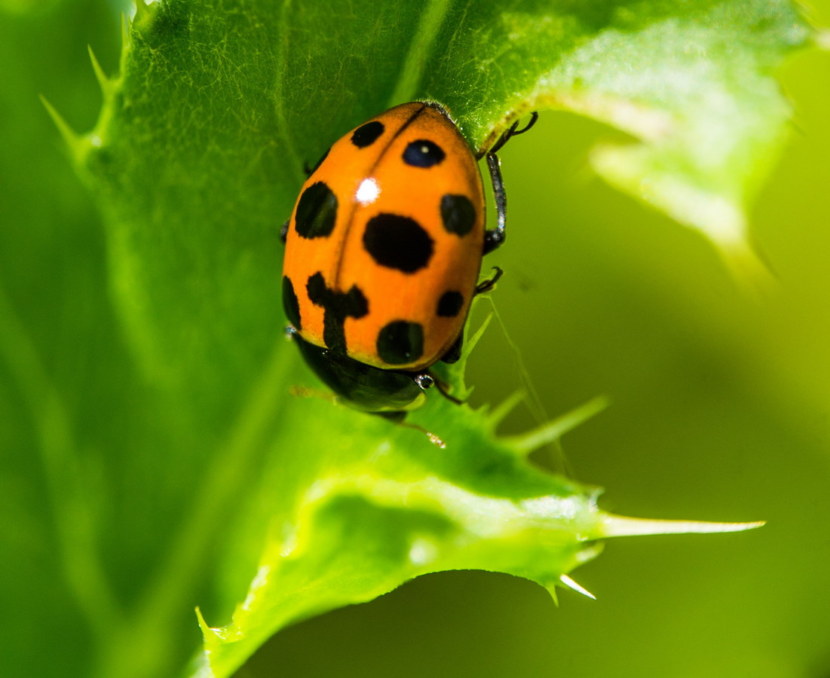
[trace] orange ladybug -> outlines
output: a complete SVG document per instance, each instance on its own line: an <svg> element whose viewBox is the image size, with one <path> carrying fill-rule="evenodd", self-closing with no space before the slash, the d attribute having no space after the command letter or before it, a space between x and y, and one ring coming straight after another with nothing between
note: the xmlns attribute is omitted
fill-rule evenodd
<svg viewBox="0 0 830 678"><path fill-rule="evenodd" d="M311 368L336 393L357 409L397 416L423 403L424 391L436 381L428 369L438 361L452 362L459 359L465 321L474 295L491 288L497 278L477 284L483 255L504 242L506 201L496 152L510 137L528 130L536 120L536 113L525 128L510 127L487 155L497 208L497 225L486 231L484 192L476 157L444 108L433 102L413 102L394 107L349 132L333 144L309 175L283 232L285 247L281 295L291 334Z"/></svg>

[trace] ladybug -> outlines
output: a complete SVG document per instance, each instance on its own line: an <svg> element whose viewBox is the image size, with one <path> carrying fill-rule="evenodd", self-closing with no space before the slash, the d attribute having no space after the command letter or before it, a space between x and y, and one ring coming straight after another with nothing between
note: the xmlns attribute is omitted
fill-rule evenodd
<svg viewBox="0 0 830 678"><path fill-rule="evenodd" d="M510 127L486 155L497 207L497 226L486 231L484 191L476 157L445 109L433 102L415 102L396 106L347 133L332 145L309 174L282 232L285 249L282 284L283 306L290 325L288 331L308 364L322 381L354 408L398 418L424 402L424 390L435 383L444 395L459 403L429 371L436 362L455 362L460 356L464 326L473 296L492 287L502 271L489 280L477 283L483 255L504 243L506 200L496 151L512 136L525 132L536 122L536 113L525 128Z"/></svg>

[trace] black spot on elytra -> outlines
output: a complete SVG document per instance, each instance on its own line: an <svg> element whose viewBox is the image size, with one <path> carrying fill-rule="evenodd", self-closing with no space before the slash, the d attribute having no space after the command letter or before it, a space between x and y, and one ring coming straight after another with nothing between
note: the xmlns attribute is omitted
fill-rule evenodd
<svg viewBox="0 0 830 678"><path fill-rule="evenodd" d="M363 245L366 250L379 265L406 273L412 273L427 266L433 254L433 239L414 219L389 213L382 213L368 220L363 237Z"/></svg>
<svg viewBox="0 0 830 678"><path fill-rule="evenodd" d="M378 356L386 363L392 365L400 365L415 362L423 355L423 329L420 324L399 320L388 323L382 328L377 337L376 346Z"/></svg>
<svg viewBox="0 0 830 678"><path fill-rule="evenodd" d="M345 354L347 349L344 330L344 323L347 317L360 318L368 314L368 302L360 289L354 285L346 292L338 292L327 287L322 273L318 272L308 278L306 287L309 297L312 303L324 309L324 325L323 340L327 348L333 351Z"/></svg>
<svg viewBox="0 0 830 678"><path fill-rule="evenodd" d="M406 148L402 157L405 163L413 167L428 168L440 163L445 157L445 153L440 146L429 140L420 139L409 143Z"/></svg>
<svg viewBox="0 0 830 678"><path fill-rule="evenodd" d="M460 236L464 236L472 230L476 220L476 210L471 200L464 195L456 194L446 194L441 198L440 209L443 223L446 231Z"/></svg>
<svg viewBox="0 0 830 678"><path fill-rule="evenodd" d="M359 148L364 148L369 146L375 142L383 133L385 129L383 124L378 121L371 121L356 129L353 133L351 139L352 143Z"/></svg>
<svg viewBox="0 0 830 678"><path fill-rule="evenodd" d="M462 308L464 303L464 298L462 294L456 291L447 291L439 299L436 310L437 315L443 317L456 317Z"/></svg>
<svg viewBox="0 0 830 678"><path fill-rule="evenodd" d="M300 236L308 239L329 236L334 228L336 220L338 204L337 198L329 187L323 182L317 182L305 189L298 203L295 218L295 229Z"/></svg>
<svg viewBox="0 0 830 678"><path fill-rule="evenodd" d="M288 320L295 329L301 330L301 319L298 299L291 280L287 276L283 276L282 283L282 295L284 311Z"/></svg>

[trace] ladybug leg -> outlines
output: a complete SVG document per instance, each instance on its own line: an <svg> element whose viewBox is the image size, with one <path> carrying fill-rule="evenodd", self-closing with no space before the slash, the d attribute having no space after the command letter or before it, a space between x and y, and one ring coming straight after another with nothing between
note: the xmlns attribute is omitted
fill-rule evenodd
<svg viewBox="0 0 830 678"><path fill-rule="evenodd" d="M426 436L431 443L442 449L447 446L442 439L428 430L412 422L406 421L407 411L384 411L372 413L400 426L418 431ZM414 382L423 390L430 388L434 385L438 386L439 391L454 402L461 403L450 396L443 390L443 384L427 372L412 375Z"/></svg>
<svg viewBox="0 0 830 678"><path fill-rule="evenodd" d="M448 364L452 364L458 361L461 357L464 339L463 329L456 339L440 358L441 362ZM502 277L504 271L500 268L495 266L493 268L494 272L490 278L482 281L476 287L474 291L474 295L485 293L493 289L498 280ZM438 385L439 390L441 390L441 384L432 376L433 381ZM446 396L455 401L454 397ZM444 395L448 395L443 391L441 391Z"/></svg>
<svg viewBox="0 0 830 678"><path fill-rule="evenodd" d="M459 360L461 356L464 340L464 332L462 331L450 347L440 358L441 362L448 364L453 364ZM488 279L484 280L477 285L474 291L474 295L485 293L493 289L498 280L503 276L503 269L493 266L494 274Z"/></svg>
<svg viewBox="0 0 830 678"><path fill-rule="evenodd" d="M484 280L477 285L474 292L475 295L485 293L493 289L498 281L503 276L503 270L497 266L493 267L494 272L491 278Z"/></svg>
<svg viewBox="0 0 830 678"><path fill-rule="evenodd" d="M284 222L281 226L279 232L279 236L282 243L283 244L287 243L286 242L290 219Z"/></svg>
<svg viewBox="0 0 830 678"><path fill-rule="evenodd" d="M413 379L419 388L424 391L432 387L435 383L435 378L427 372L423 372L425 373L420 373L413 376Z"/></svg>
<svg viewBox="0 0 830 678"><path fill-rule="evenodd" d="M489 152L491 154L497 153L512 137L523 134L531 129L536 123L538 119L538 113L534 111L535 112L531 112L531 117L528 123L519 130L519 120L515 121L499 138Z"/></svg>
<svg viewBox="0 0 830 678"><path fill-rule="evenodd" d="M429 375L438 391L447 399L457 405L461 405L464 401L457 398L449 393L449 385L442 381L438 379L433 375Z"/></svg>
<svg viewBox="0 0 830 678"><path fill-rule="evenodd" d="M434 386L445 398L458 405L463 404L463 401L453 396L449 392L449 385L430 372L425 372L414 375L413 379L423 391ZM460 353L461 337L457 342ZM454 347L449 350L452 351Z"/></svg>
<svg viewBox="0 0 830 678"><path fill-rule="evenodd" d="M372 413L400 426L417 431L426 436L431 443L442 449L446 448L446 443L435 434L420 426L411 422L405 420L407 413L406 411L393 411L389 412L382 412Z"/></svg>
<svg viewBox="0 0 830 678"><path fill-rule="evenodd" d="M503 244L506 237L506 218L507 200L500 168L500 161L496 153L489 152L486 157L488 168L490 173L497 213L497 219L495 228L486 230L484 236L483 254L488 254Z"/></svg>
<svg viewBox="0 0 830 678"><path fill-rule="evenodd" d="M519 121L514 122L501 136L486 155L486 159L491 179L497 211L497 218L496 227L485 231L483 254L487 254L496 249L505 242L506 234L506 221L507 199L500 167L500 161L496 153L513 137L524 133L531 129L538 119L538 113L532 112L530 121L522 128L518 127Z"/></svg>

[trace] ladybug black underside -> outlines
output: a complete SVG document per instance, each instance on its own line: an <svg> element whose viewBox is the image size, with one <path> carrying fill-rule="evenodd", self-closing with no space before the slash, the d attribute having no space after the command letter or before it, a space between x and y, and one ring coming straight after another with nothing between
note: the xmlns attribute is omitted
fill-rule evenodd
<svg viewBox="0 0 830 678"><path fill-rule="evenodd" d="M353 407L370 412L379 413L400 413L402 418L405 411L419 406L425 396L421 387L416 380L419 373L396 370L384 370L353 360L344 354L314 345L306 341L298 333L293 333L293 337L307 363L321 380L335 393L342 397Z"/></svg>

